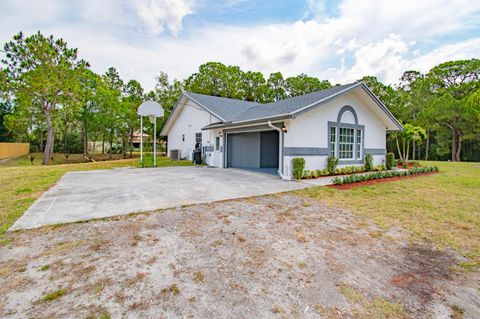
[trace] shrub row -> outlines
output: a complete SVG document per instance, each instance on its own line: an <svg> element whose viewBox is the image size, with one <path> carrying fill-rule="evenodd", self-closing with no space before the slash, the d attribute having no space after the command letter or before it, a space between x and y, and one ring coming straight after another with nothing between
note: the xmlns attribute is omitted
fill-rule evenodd
<svg viewBox="0 0 480 319"><path fill-rule="evenodd" d="M341 168L337 168L333 171L332 175L328 169L318 170L304 170L302 178L307 179L311 179L325 176L334 175L343 175L366 172L365 166L348 166ZM374 166L372 167L372 171L381 171L385 170L385 169L384 165L379 164L381 165Z"/></svg>
<svg viewBox="0 0 480 319"><path fill-rule="evenodd" d="M392 169L395 165L394 153L388 153L386 157L386 168L385 165L381 165L373 166L373 156L370 154L366 154L364 160L365 166L348 166L341 168L337 168L339 160L333 156L329 156L327 159L327 166L325 169L313 170L304 170L305 164L305 158L296 158L292 159L293 175L296 180L302 179L309 179L332 175L345 175L370 171L383 171L386 169Z"/></svg>
<svg viewBox="0 0 480 319"><path fill-rule="evenodd" d="M350 184L353 183L366 181L370 180L390 178L395 177L402 176L406 176L419 174L433 172L439 172L438 167L434 166L430 167L416 167L408 170L400 171L381 171L373 172L366 174L359 175L357 174L341 177L337 177L333 178L333 184L338 185Z"/></svg>

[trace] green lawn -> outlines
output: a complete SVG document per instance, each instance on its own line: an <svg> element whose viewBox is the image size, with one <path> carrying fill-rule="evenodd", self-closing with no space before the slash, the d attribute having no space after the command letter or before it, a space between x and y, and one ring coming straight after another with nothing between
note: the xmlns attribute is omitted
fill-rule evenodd
<svg viewBox="0 0 480 319"><path fill-rule="evenodd" d="M86 163L91 162L84 158L82 154L73 154L55 153L53 157L54 158L49 161L49 165L70 164L82 163ZM7 166L30 166L33 164L28 156L22 156L2 162L0 162L0 167ZM34 158L33 165L43 165L42 164L43 153L30 153ZM107 154L94 154L94 161L109 161L109 155ZM123 154L112 154L112 160L118 160L123 159ZM138 152L134 152L132 156L136 158L140 156Z"/></svg>
<svg viewBox="0 0 480 319"><path fill-rule="evenodd" d="M320 187L297 191L301 195L325 201L328 205L341 206L348 208L354 213L368 218L376 223L381 229L386 230L394 226L399 226L408 231L414 239L428 239L441 248L449 247L472 259L473 265L479 265L480 259L480 163L422 162L422 165L436 165L441 170L439 174L383 183L346 190L339 190L331 188Z"/></svg>
<svg viewBox="0 0 480 319"><path fill-rule="evenodd" d="M54 165L43 166L41 165L31 165L27 157L20 158L0 163L0 179L1 183L0 196L0 244L4 239L4 235L7 230L25 211L40 195L59 180L67 171L95 170L129 166L134 167L139 167L139 158L120 160ZM157 166L161 167L166 166L188 166L193 164L189 161L172 161L165 157L159 157L157 160ZM55 155L60 161L60 155Z"/></svg>

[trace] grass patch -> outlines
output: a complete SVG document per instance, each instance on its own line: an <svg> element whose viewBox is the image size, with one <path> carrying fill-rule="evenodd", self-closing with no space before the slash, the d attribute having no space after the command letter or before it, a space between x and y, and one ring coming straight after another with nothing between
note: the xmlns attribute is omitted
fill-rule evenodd
<svg viewBox="0 0 480 319"><path fill-rule="evenodd" d="M272 312L275 314L279 314L284 315L286 314L286 310L282 307L278 305L274 305L273 309L272 307Z"/></svg>
<svg viewBox="0 0 480 319"><path fill-rule="evenodd" d="M480 270L480 262L462 262L458 265L468 272L471 272Z"/></svg>
<svg viewBox="0 0 480 319"><path fill-rule="evenodd" d="M52 301L57 299L60 298L66 294L66 292L64 289L61 289L48 293L42 297L42 300L46 302Z"/></svg>
<svg viewBox="0 0 480 319"><path fill-rule="evenodd" d="M101 307L98 308L98 309L88 316L87 315L86 319L110 319L111 317L109 313L105 308Z"/></svg>
<svg viewBox="0 0 480 319"><path fill-rule="evenodd" d="M465 313L464 309L456 305L452 305L451 308L452 313L451 316L452 319L463 319L464 317L464 313Z"/></svg>
<svg viewBox="0 0 480 319"><path fill-rule="evenodd" d="M391 302L381 297L378 297L373 300L368 302L364 305L366 314L366 318L407 318L409 317L406 312L403 306L399 304Z"/></svg>
<svg viewBox="0 0 480 319"><path fill-rule="evenodd" d="M59 161L52 161L53 164L57 162L61 164L56 165L41 165L41 158L40 154L36 154L34 165L31 165L29 160L26 156L0 163L0 179L1 183L0 202L0 245L8 244L9 240L5 236L6 232L13 224L41 194L57 182L66 172L91 170L108 169L122 167L139 167L139 159L137 158L95 162L63 164ZM172 166L189 166L193 164L189 161L172 161L165 157L157 157L157 166L161 167ZM76 158L82 156L79 154L71 154L68 159L72 161ZM54 158L65 159L65 156L56 154Z"/></svg>
<svg viewBox="0 0 480 319"><path fill-rule="evenodd" d="M319 199L331 206L343 206L349 209L354 213L373 220L381 230L387 230L395 226L399 226L408 231L413 239L426 239L432 241L439 248L449 247L470 258L477 264L480 260L480 165L476 163L422 162L423 165L440 167L440 173L433 175L411 179L354 188L346 190L338 190L326 187L319 187L296 191L296 193L311 198Z"/></svg>
<svg viewBox="0 0 480 319"><path fill-rule="evenodd" d="M21 267L17 269L17 273L18 272L22 273L26 271L26 267Z"/></svg>
<svg viewBox="0 0 480 319"><path fill-rule="evenodd" d="M178 295L181 292L176 284L174 284L169 287L165 288L164 288L160 291L164 294L170 293L174 296Z"/></svg>
<svg viewBox="0 0 480 319"><path fill-rule="evenodd" d="M203 283L205 279L204 274L200 271L193 273L193 280L197 283Z"/></svg>
<svg viewBox="0 0 480 319"><path fill-rule="evenodd" d="M50 267L50 265L45 265L41 267L40 270L43 271L47 271Z"/></svg>
<svg viewBox="0 0 480 319"><path fill-rule="evenodd" d="M338 289L339 292L346 298L348 302L353 303L362 303L364 298L363 295L356 290L349 286L345 285L341 285Z"/></svg>
<svg viewBox="0 0 480 319"><path fill-rule="evenodd" d="M386 299L381 297L377 297L373 299L366 298L361 292L347 285L341 285L338 290L347 300L353 307L353 313L355 318L366 318L373 319L377 318L379 319L384 318L399 319L408 318L408 315L403 306L399 304L391 302Z"/></svg>
<svg viewBox="0 0 480 319"><path fill-rule="evenodd" d="M0 164L0 165L5 166L42 166L43 153L36 152L34 153L29 153L35 157L32 163L28 155L17 157L6 161ZM86 163L91 161L83 157L83 154L76 154L54 153L53 158L49 160L49 165L72 164ZM102 161L123 160L123 154L112 154L112 159L109 159L109 154L100 154L96 153L94 157L95 162ZM139 157L139 153L132 154L132 159L137 158L137 162ZM129 154L127 154L127 158L129 158Z"/></svg>

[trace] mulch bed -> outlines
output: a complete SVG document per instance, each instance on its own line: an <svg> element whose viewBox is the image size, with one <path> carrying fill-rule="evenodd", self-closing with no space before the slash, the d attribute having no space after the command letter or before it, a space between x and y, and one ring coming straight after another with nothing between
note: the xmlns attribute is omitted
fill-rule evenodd
<svg viewBox="0 0 480 319"><path fill-rule="evenodd" d="M340 185L328 185L328 187L337 188L335 189L345 190L350 189L356 187L372 185L374 184L388 182L406 179L413 178L420 176L431 175L439 173L437 172L427 172L429 173L424 173L413 175L404 176L400 176L388 178L379 179L371 180L360 182L353 183Z"/></svg>
<svg viewBox="0 0 480 319"><path fill-rule="evenodd" d="M422 165L418 163L411 162L407 162L407 168L412 168L416 166L418 167L422 167ZM396 164L397 168L404 168L403 164L399 162Z"/></svg>

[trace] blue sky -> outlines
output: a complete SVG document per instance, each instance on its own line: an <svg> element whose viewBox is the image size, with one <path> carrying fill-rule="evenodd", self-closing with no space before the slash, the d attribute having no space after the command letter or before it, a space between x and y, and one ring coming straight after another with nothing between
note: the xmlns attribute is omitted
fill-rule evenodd
<svg viewBox="0 0 480 319"><path fill-rule="evenodd" d="M415 69L424 72L440 62L457 59L480 58L480 1L460 0L406 0L402 1L374 0L351 0L329 1L324 0L260 1L232 0L221 1L207 0L56 0L28 1L0 0L0 42L4 43L20 30L28 34L38 31L64 38L70 46L79 48L79 56L88 60L96 72L103 73L110 66L116 67L124 79L136 78L148 89L152 89L159 71L167 72L171 77L182 78L196 71L199 65L208 61L216 61L239 66L245 70L258 70L267 75L279 70L287 76L304 73L337 83L344 83L358 79L365 75L374 75L388 83L395 83L405 70Z"/></svg>

